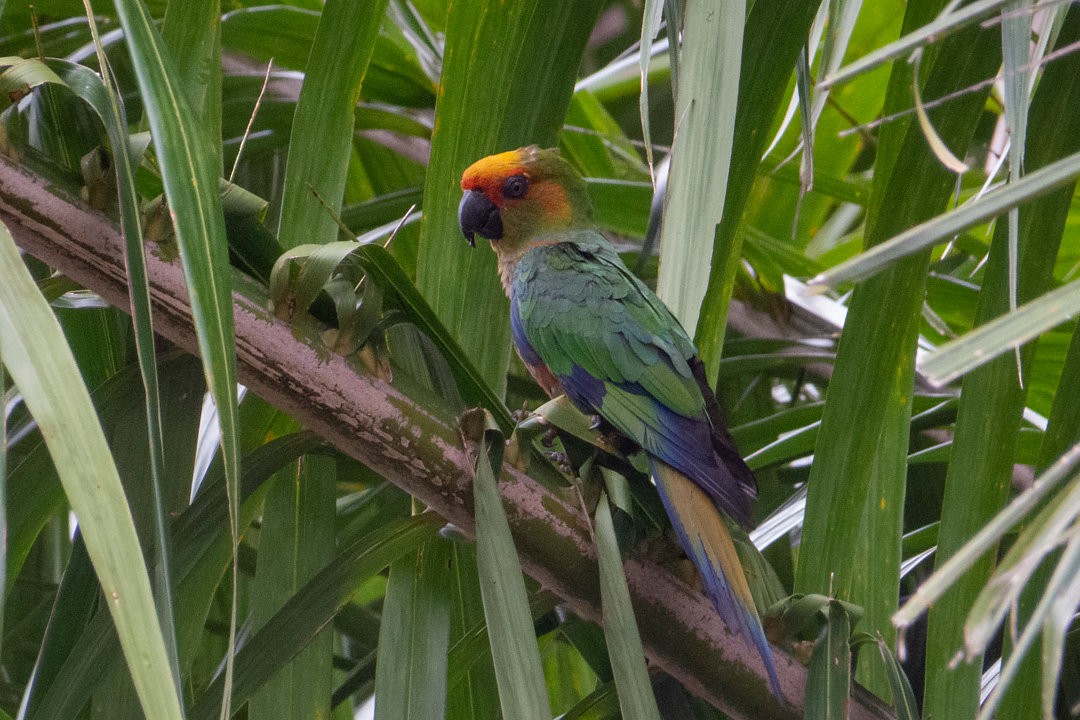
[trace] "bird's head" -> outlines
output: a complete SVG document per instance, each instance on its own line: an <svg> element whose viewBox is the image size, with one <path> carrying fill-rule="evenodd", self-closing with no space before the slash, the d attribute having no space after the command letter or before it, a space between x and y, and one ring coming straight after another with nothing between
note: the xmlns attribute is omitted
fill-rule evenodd
<svg viewBox="0 0 1080 720"><path fill-rule="evenodd" d="M461 185L464 192L458 214L461 230L470 244L475 246L475 235L489 239L498 254L515 254L524 250L532 240L544 234L564 229L587 226L590 222L590 206L584 181L574 168L560 156L557 149L542 149L534 145L486 157L474 163L463 174Z"/></svg>

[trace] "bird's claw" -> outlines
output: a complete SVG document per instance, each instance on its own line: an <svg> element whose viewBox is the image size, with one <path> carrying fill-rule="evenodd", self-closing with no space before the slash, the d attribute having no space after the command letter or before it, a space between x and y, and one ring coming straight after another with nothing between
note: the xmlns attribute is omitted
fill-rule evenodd
<svg viewBox="0 0 1080 720"><path fill-rule="evenodd" d="M553 451L544 453L545 457L562 472L567 475L573 475L573 470L568 457L565 453Z"/></svg>
<svg viewBox="0 0 1080 720"><path fill-rule="evenodd" d="M531 417L533 413L530 410L523 406L522 408L510 411L511 418L516 426L520 424Z"/></svg>

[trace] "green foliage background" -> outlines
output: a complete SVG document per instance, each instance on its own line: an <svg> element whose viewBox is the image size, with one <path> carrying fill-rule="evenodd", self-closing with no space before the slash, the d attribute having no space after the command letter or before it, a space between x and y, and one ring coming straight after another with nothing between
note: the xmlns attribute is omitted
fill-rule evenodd
<svg viewBox="0 0 1080 720"><path fill-rule="evenodd" d="M490 428L468 431L483 482L514 428L509 411L545 401L511 351L507 310L490 251L468 249L455 222L461 170L483 155L531 143L557 146L587 177L598 224L691 329L745 457L758 474L762 595L789 596L785 647L813 640L806 696L752 706L744 687L710 689L746 717L842 717L848 700L848 653L857 653L854 679L894 709L857 698L855 712L946 718L1067 716L1080 697L1076 641L1080 431L1080 283L1080 54L1080 5L1012 0L873 2L557 0L212 2L208 0L0 3L4 156L118 221L124 232L134 320L17 249L0 231L0 492L3 502L0 718L355 718L383 718L656 717L613 552L645 556L665 533L651 488L633 472L594 471L606 483L596 523L608 628L578 618L530 578L523 585L493 505L477 486L479 548L380 475L325 443L253 393L237 392L231 291L242 273L261 286L278 316L321 332L321 347L402 391L423 411L452 423L466 408L486 407ZM201 361L154 338L142 249L149 239L184 265ZM714 719L722 714L655 669L649 676L665 717ZM519 432L510 448L546 486L570 485L531 434ZM925 630L908 633L915 670L905 679L894 660L899 633L932 604ZM597 506L587 484L582 508Z"/></svg>

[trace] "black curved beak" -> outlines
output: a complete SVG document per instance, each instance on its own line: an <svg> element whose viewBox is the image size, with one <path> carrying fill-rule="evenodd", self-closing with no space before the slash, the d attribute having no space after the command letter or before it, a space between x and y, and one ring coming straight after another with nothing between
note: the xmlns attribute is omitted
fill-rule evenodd
<svg viewBox="0 0 1080 720"><path fill-rule="evenodd" d="M496 241L502 237L503 229L501 218L498 207L485 196L483 192L476 190L468 190L464 194L459 207L458 214L459 224L464 235L471 246L475 248L475 234Z"/></svg>

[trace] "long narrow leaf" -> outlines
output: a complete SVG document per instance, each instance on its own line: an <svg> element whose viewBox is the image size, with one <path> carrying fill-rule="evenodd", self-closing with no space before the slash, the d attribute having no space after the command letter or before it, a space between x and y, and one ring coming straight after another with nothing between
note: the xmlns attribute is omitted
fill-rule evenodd
<svg viewBox="0 0 1080 720"><path fill-rule="evenodd" d="M523 720L548 720L552 716L523 579L513 540L497 488L487 441L480 441L476 459L474 486L478 569L480 574L482 593L503 716Z"/></svg>
<svg viewBox="0 0 1080 720"><path fill-rule="evenodd" d="M921 46L984 19L1014 0L978 0L952 12L943 14L933 21L925 24L894 42L862 57L825 78L818 87L826 88L845 82L866 72L884 63L904 55Z"/></svg>
<svg viewBox="0 0 1080 720"><path fill-rule="evenodd" d="M685 328L695 328L711 265L705 260L713 257L716 228L723 214L732 150L738 101L746 4L741 0L726 2L706 1L690 3L685 14L682 45L680 49L680 87L676 89L675 132L661 234L661 259L657 291Z"/></svg>
<svg viewBox="0 0 1080 720"><path fill-rule="evenodd" d="M0 231L0 341L4 354L3 361L45 436L68 498L77 515L131 669L134 684L147 716L166 720L182 720L181 707L156 612L140 546L116 469L85 387L57 321L34 284L5 226Z"/></svg>
<svg viewBox="0 0 1080 720"><path fill-rule="evenodd" d="M663 5L660 0L646 0L643 15L639 56L640 78L641 84L639 104L639 112L643 139L649 171L655 186L655 178L653 148L651 138L651 127L649 113L649 69L654 51L654 46L661 24Z"/></svg>
<svg viewBox="0 0 1080 720"><path fill-rule="evenodd" d="M499 717L499 705L497 685L487 632L477 568L475 544L456 542L451 546L450 592L453 598L447 658L447 688L446 717ZM555 599L544 593L551 600L538 612L534 611L534 617L547 613Z"/></svg>
<svg viewBox="0 0 1080 720"><path fill-rule="evenodd" d="M900 258L906 257L945 241L963 231L978 225L1011 209L1051 192L1080 177L1080 153L1075 153L1026 175L1023 179L991 192L955 210L914 226L861 254L821 274L809 281L810 285L832 287L845 282L861 280L872 276Z"/></svg>
<svg viewBox="0 0 1080 720"><path fill-rule="evenodd" d="M882 522L873 526L883 534L869 536L862 523L869 503L890 512L902 511L907 463L902 453L879 458L880 446L895 448L904 444L899 433L912 391L914 361L929 255L911 257L856 289L850 304L825 405L808 486L807 505L795 585L798 592L831 592L841 599L850 599L856 571L852 561L858 544L894 547L899 544L898 523ZM954 180L927 149L921 131L911 121L888 126L882 130L866 229L866 244L874 244L922 220L946 204ZM970 35L952 38L940 48L926 81L928 93L948 92L963 86L998 64L991 42ZM982 98L971 96L959 101L964 104L937 128L951 145L962 146L971 140L982 105ZM884 112L910 103L910 70L905 67L895 67ZM939 11L940 1L909 2L904 26L913 26ZM894 607L895 598L879 595L863 597L882 603L872 614L880 618ZM889 480L873 497L867 494L873 473L882 471ZM871 556L863 556L863 562L875 562Z"/></svg>
<svg viewBox="0 0 1080 720"><path fill-rule="evenodd" d="M726 185L723 214L713 237L711 249L706 255L691 257L689 262L702 263L704 257L713 257L698 323L693 328L695 341L706 368L706 376L711 384L716 383L726 330L728 308L741 258L741 234L742 218L755 183L769 135L759 129L771 125L788 91L789 80L798 55L803 48L819 3L815 1L759 0L754 2L746 19L745 44L739 61L742 68L738 91L735 136L737 140L732 148L730 173ZM716 198L705 198L704 203L716 203ZM701 208L690 208L687 212L699 212Z"/></svg>
<svg viewBox="0 0 1080 720"><path fill-rule="evenodd" d="M1005 91L1005 116L1009 133L1009 183L1019 182L1023 174L1030 86L1028 65L1032 30L1032 16L1020 1L1002 13L1002 28L1003 80ZM1019 227L1019 211L1014 208L1008 212L1009 244L1009 282L1008 296L1010 312L1017 308L1017 255Z"/></svg>
<svg viewBox="0 0 1080 720"><path fill-rule="evenodd" d="M806 687L806 718L813 720L840 720L847 717L847 710L850 687L851 654L848 639L851 623L847 611L842 604L834 600L827 604L827 621L811 652Z"/></svg>
<svg viewBox="0 0 1080 720"><path fill-rule="evenodd" d="M919 720L918 707L913 690L902 666L889 645L879 638L876 644L887 673L894 705L898 720Z"/></svg>
<svg viewBox="0 0 1080 720"><path fill-rule="evenodd" d="M1074 530L1047 586L1046 592L1037 604L1015 644L1013 652L1008 661L1003 664L997 686L980 711L978 720L989 720L993 717L1005 690L1022 666L1023 657L1043 631L1060 632L1059 637L1045 640L1047 648L1064 648L1063 635L1071 623L1076 607L1076 599L1080 593L1080 537ZM1053 658L1054 662L1060 662L1060 658Z"/></svg>
<svg viewBox="0 0 1080 720"><path fill-rule="evenodd" d="M606 639L623 718L627 720L659 720L660 716L652 689L622 565L622 560L606 492L602 494L595 512L595 537L600 573L601 598Z"/></svg>
<svg viewBox="0 0 1080 720"><path fill-rule="evenodd" d="M948 562L936 568L934 575L924 582L893 617L894 624L901 628L908 627L941 597L957 577L961 575L977 560L995 547L1004 535L1015 525L1040 506L1048 495L1062 483L1070 478L1080 461L1080 445L1064 455L1029 488L949 558Z"/></svg>
<svg viewBox="0 0 1080 720"><path fill-rule="evenodd" d="M325 565L333 559L335 548L334 528L335 514L336 463L333 459L309 455L278 473L267 497L259 541L259 559L253 591L252 608L256 630L266 622ZM249 714L264 720L289 720L302 717L327 717L330 712L329 703L333 685L332 667L333 637L330 631L318 633L301 653L287 662L249 701Z"/></svg>
<svg viewBox="0 0 1080 720"><path fill-rule="evenodd" d="M164 533L165 517L162 503L163 451L156 355L144 254L139 195L135 187L127 124L114 89L88 68L62 60L49 60L47 67L36 60L12 60L16 62L1 84L15 92L15 83L27 80L30 88L41 82L61 82L91 107L100 119L109 139L116 175L121 227L124 238L137 354L145 391L150 459L151 484L154 492L157 543L154 549L157 559L155 572L159 598L158 609L177 687L180 682L176 659L168 544ZM33 73L35 64L49 72ZM103 51L99 55L99 63L106 68ZM96 33L96 25L91 17L91 30Z"/></svg>
<svg viewBox="0 0 1080 720"><path fill-rule="evenodd" d="M131 56L153 136L191 299L196 333L211 394L215 401L221 432L221 444L230 491L229 504L235 544L237 540L239 461L235 342L227 243L218 188L219 164L215 153L207 152L201 135L206 131L200 126L183 91L176 85L178 75L142 0L114 0ZM227 675L231 675L235 618L235 593L227 656Z"/></svg>
<svg viewBox="0 0 1080 720"><path fill-rule="evenodd" d="M198 114L199 123L207 129L207 139L211 142L220 165L221 145L222 79L221 56L221 0L188 0L182 3L168 3L161 27L162 38L178 70L177 84L191 106Z"/></svg>
<svg viewBox="0 0 1080 720"><path fill-rule="evenodd" d="M976 369L965 378L959 404L949 467L944 486L936 563L943 564L1000 511L1008 496L1016 454L1020 426L1029 384L1023 382L1013 358L998 357ZM965 642L961 627L991 576L994 560L990 555L976 562L930 610L928 621L925 713L938 717L965 717L976 712L981 681L981 652L968 652L963 663L955 664L955 655ZM1075 104L1080 59L1074 54L1048 67L1030 108L1028 146L1025 152L1029 169L1036 171L1056 158L1080 150L1080 125L1075 114L1060 112L1067 103ZM1018 258L1017 277L1021 303L1031 301L1049 289L1067 215L1069 188L1045 195L1020 211L1020 235L1025 238ZM1007 225L999 224L995 230L974 321L981 326L1008 312L1010 277ZM1071 21L1063 28L1059 43L1080 39L1080 13L1070 12ZM1031 367L1035 348L1029 345L1021 350L1025 368Z"/></svg>
<svg viewBox="0 0 1080 720"><path fill-rule="evenodd" d="M1012 312L1002 316L941 347L924 361L921 368L928 381L937 386L941 386L990 361L1002 354L1022 345L1080 313L1080 279L1051 291Z"/></svg>

